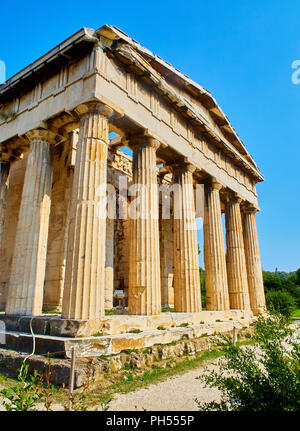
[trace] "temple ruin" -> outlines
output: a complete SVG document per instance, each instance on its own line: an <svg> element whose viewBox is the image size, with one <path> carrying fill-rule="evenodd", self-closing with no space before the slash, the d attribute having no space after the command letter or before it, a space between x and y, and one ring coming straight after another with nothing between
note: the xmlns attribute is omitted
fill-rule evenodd
<svg viewBox="0 0 300 431"><path fill-rule="evenodd" d="M263 176L222 110L209 92L115 27L106 25L97 30L83 28L0 86L0 308L10 334L28 332L29 321L35 317L35 332L55 337L89 337L106 327L113 334L126 333L127 328L154 329L162 322L165 328L184 322L200 325L220 319L251 318L265 309L265 301L255 215L259 209L255 184L264 180ZM202 311L196 219L200 215L203 219L206 309ZM145 191L139 201L139 217L130 217L129 208L138 194L140 187ZM203 193L203 208L198 211L196 203L198 184ZM103 189L107 197L112 189L111 205L99 205ZM162 217L164 198L170 203L169 217ZM105 317L105 310L118 309L120 314ZM162 313L162 308L170 308L172 312ZM221 215L225 214L225 233Z"/></svg>

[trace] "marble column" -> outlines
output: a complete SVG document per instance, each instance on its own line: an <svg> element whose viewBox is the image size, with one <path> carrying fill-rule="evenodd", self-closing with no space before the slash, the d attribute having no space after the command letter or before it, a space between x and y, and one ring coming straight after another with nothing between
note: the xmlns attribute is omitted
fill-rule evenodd
<svg viewBox="0 0 300 431"><path fill-rule="evenodd" d="M204 232L204 254L205 272L206 294L206 310L226 310L230 309L229 300L227 275L225 251L220 200L220 190L222 185L213 180L205 185L204 216L204 221L203 226Z"/></svg>
<svg viewBox="0 0 300 431"><path fill-rule="evenodd" d="M30 142L30 146L24 182L15 243L14 253L12 262L6 307L6 313L13 315L39 315L42 311L44 280L45 276L49 219L51 202L53 159L52 146L55 142L55 135L47 130L34 130L26 134Z"/></svg>
<svg viewBox="0 0 300 431"><path fill-rule="evenodd" d="M148 136L142 136L131 139L130 145L133 150L133 185L136 195L132 200L129 207L130 225L130 256L129 279L128 302L128 313L134 315L157 315L161 313L160 263L158 209L159 205L158 196L157 178L156 157L156 151L160 145L158 141Z"/></svg>
<svg viewBox="0 0 300 431"><path fill-rule="evenodd" d="M189 163L182 162L172 166L174 178L174 242L174 307L176 312L198 312L202 310L199 267L197 235L195 213L195 206L193 182L193 174L195 167Z"/></svg>
<svg viewBox="0 0 300 431"><path fill-rule="evenodd" d="M243 228L245 252L249 292L250 304L253 314L257 315L265 309L265 298L262 271L260 254L255 214L258 210L255 206L249 204L244 206L243 211Z"/></svg>
<svg viewBox="0 0 300 431"><path fill-rule="evenodd" d="M62 314L63 318L82 320L91 320L98 319L104 316L105 257L106 223L106 206L103 198L106 194L107 172L108 137L109 128L108 119L113 113L112 109L107 106L96 103L92 103L79 106L76 110L80 118L80 127L73 180L72 193L69 217L69 228L64 291L63 295Z"/></svg>
<svg viewBox="0 0 300 431"><path fill-rule="evenodd" d="M231 309L238 309L245 310L250 308L246 265L244 244L242 223L240 207L241 200L235 193L231 193L228 198L226 205L226 244L227 248L226 253L226 257L230 306Z"/></svg>
<svg viewBox="0 0 300 431"><path fill-rule="evenodd" d="M114 226L115 220L108 217L106 224L106 243L105 248L106 246L105 269L105 309L109 310L113 308L114 279Z"/></svg>
<svg viewBox="0 0 300 431"><path fill-rule="evenodd" d="M1 161L0 159L0 250L1 248L2 236L4 220L5 205L6 199L7 185L8 177L10 169L10 162L6 161Z"/></svg>

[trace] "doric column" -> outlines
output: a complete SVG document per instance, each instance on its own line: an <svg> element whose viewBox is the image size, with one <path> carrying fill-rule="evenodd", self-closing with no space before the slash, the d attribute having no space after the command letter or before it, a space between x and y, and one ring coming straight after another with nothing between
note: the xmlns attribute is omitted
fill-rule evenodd
<svg viewBox="0 0 300 431"><path fill-rule="evenodd" d="M261 262L255 215L258 210L255 206L249 204L249 205L243 207L243 228L245 252L248 280L248 284L250 301L250 305L253 312L256 316L265 309L265 298Z"/></svg>
<svg viewBox="0 0 300 431"><path fill-rule="evenodd" d="M106 224L106 246L105 269L105 309L109 310L113 308L114 279L114 224L115 220L108 217Z"/></svg>
<svg viewBox="0 0 300 431"><path fill-rule="evenodd" d="M157 182L156 151L159 146L159 142L151 137L143 136L131 140L130 145L133 149L133 185L135 189L136 198L131 202L129 210L130 222L130 257L129 280L128 303L128 313L134 315L156 315L161 313L160 268L159 235L158 212L158 191Z"/></svg>
<svg viewBox="0 0 300 431"><path fill-rule="evenodd" d="M104 314L105 253L106 225L106 208L101 197L106 194L108 139L108 119L114 112L107 106L95 103L78 106L76 110L80 118L80 127L75 164L70 211L70 216L64 291L63 296L62 317L72 319L86 319L91 320L101 318Z"/></svg>
<svg viewBox="0 0 300 431"><path fill-rule="evenodd" d="M34 130L26 134L31 143L27 163L16 235L6 307L6 314L27 315L39 315L42 311L43 293L45 274L49 219L51 200L53 160L52 146L55 142L56 136L48 130Z"/></svg>
<svg viewBox="0 0 300 431"><path fill-rule="evenodd" d="M184 161L172 166L174 177L174 276L174 307L176 312L198 312L202 310L201 301L200 276L199 271L198 248L195 212L195 206L193 182L193 173L196 167Z"/></svg>
<svg viewBox="0 0 300 431"><path fill-rule="evenodd" d="M221 210L219 190L223 187L213 179L205 185L204 216L204 254L205 272L206 294L206 310L227 310L230 308L229 301L226 262Z"/></svg>
<svg viewBox="0 0 300 431"><path fill-rule="evenodd" d="M4 219L5 204L6 200L7 184L8 177L10 169L10 162L6 161L1 161L0 159L0 249L1 247L2 235Z"/></svg>
<svg viewBox="0 0 300 431"><path fill-rule="evenodd" d="M232 193L228 198L226 205L226 244L227 248L226 255L228 281L228 285L230 304L230 309L240 309L244 310L250 308L246 266L244 245L242 223L240 208L241 199L236 194Z"/></svg>

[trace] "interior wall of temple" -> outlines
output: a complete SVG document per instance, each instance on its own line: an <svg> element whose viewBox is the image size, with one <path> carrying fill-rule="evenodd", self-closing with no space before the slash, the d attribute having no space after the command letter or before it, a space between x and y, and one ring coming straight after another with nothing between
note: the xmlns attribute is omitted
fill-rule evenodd
<svg viewBox="0 0 300 431"><path fill-rule="evenodd" d="M54 152L53 175L53 184L51 200L51 207L49 227L46 268L44 291L44 302L43 306L44 310L61 310L64 280L65 276L66 253L68 226L68 213L73 175L72 160L72 152L71 150L72 142L69 141L56 147Z"/></svg>
<svg viewBox="0 0 300 431"><path fill-rule="evenodd" d="M173 242L173 219L164 219L160 218L159 224L160 232L160 260L161 282L161 297L162 307L167 308L174 308L174 287L173 283L174 275Z"/></svg>

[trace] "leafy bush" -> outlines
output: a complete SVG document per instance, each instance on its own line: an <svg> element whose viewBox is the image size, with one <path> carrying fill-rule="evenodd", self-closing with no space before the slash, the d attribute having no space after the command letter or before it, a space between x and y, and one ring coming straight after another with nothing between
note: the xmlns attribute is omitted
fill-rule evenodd
<svg viewBox="0 0 300 431"><path fill-rule="evenodd" d="M29 374L28 370L29 366L23 362L20 371L19 369L18 379L19 383L12 387L8 389L3 389L0 393L5 397L4 406L7 411L31 411L36 410L36 403L41 400L41 395L37 389L39 386L38 374L36 370L33 375Z"/></svg>
<svg viewBox="0 0 300 431"><path fill-rule="evenodd" d="M290 294L286 292L276 291L271 291L266 294L266 302L268 310L274 310L287 317L290 317L292 313L296 307L296 302L294 298Z"/></svg>
<svg viewBox="0 0 300 431"><path fill-rule="evenodd" d="M254 338L254 345L245 347L234 345L230 337L219 336L218 346L224 351L224 358L220 361L219 371L212 371L199 377L208 387L218 388L221 393L221 402L200 403L197 399L195 400L200 410L243 411L300 411L300 354L299 333L293 332L288 325L288 319L281 315L274 315L267 317L260 315L255 325Z"/></svg>

